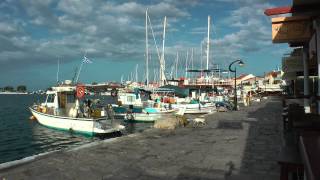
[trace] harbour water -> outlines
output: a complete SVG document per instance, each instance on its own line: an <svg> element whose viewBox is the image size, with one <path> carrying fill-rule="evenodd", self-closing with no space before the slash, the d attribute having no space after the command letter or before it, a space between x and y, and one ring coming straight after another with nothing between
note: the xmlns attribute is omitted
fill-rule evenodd
<svg viewBox="0 0 320 180"><path fill-rule="evenodd" d="M30 120L31 113L27 108L35 102L43 102L46 96L34 95L0 95L0 159L0 163L6 162L23 158L29 156L45 152L67 148L71 148L77 146L95 141L101 140L101 138L93 137L87 137L80 135L67 132L50 129L42 126L34 120ZM138 132L150 127L153 124L146 124L140 123L138 124L124 124L126 128L122 135ZM104 101L111 101L110 97L103 97Z"/></svg>

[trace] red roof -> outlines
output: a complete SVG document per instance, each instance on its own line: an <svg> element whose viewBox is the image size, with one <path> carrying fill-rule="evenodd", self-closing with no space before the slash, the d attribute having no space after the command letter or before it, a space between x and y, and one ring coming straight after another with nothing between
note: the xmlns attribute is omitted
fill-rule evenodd
<svg viewBox="0 0 320 180"><path fill-rule="evenodd" d="M290 6L282 6L284 7L279 7L267 9L265 10L264 14L268 16L275 15L284 14L291 13L293 12L293 8Z"/></svg>

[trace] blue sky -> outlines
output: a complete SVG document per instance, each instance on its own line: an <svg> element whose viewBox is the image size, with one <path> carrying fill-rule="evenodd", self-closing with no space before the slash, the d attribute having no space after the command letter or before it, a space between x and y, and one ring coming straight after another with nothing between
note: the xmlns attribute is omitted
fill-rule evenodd
<svg viewBox="0 0 320 180"><path fill-rule="evenodd" d="M145 66L145 9L149 8L149 14L154 31L157 44L161 48L162 21L165 15L168 19L167 36L165 49L166 69L169 74L176 52L179 52L179 70L182 77L187 51L191 54L191 48L194 48L194 66L200 68L201 62L200 48L205 42L207 34L207 15L211 16L212 22L210 49L210 65L219 64L226 69L228 64L232 61L239 58L243 59L246 64L240 71L244 73L252 73L259 75L274 69L281 64L281 56L289 51L287 44L271 44L271 19L263 14L264 9L276 6L291 5L289 0L152 0L131 1L83 0L5 0L0 2L0 87L11 85L15 86L23 84L27 85L29 89L45 88L54 84L56 80L57 61L60 57L60 80L72 78L75 68L80 65L82 58L86 50L87 56L94 62L84 66L80 76L80 81L88 83L94 82L119 81L122 74L126 78L134 72L136 64L139 64L138 74L140 79L144 78ZM150 32L149 41L151 56L150 72L152 75L155 67L158 72L159 61L156 56L154 41Z"/></svg>

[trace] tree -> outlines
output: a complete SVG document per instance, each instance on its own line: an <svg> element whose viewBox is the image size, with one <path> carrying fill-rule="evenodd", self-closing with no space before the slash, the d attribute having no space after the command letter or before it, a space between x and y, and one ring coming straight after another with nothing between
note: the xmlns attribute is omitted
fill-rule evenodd
<svg viewBox="0 0 320 180"><path fill-rule="evenodd" d="M6 86L5 88L4 86L4 91L13 92L14 90L15 89L11 86Z"/></svg>
<svg viewBox="0 0 320 180"><path fill-rule="evenodd" d="M20 92L26 92L27 91L27 87L24 85L20 85L17 87L17 91Z"/></svg>

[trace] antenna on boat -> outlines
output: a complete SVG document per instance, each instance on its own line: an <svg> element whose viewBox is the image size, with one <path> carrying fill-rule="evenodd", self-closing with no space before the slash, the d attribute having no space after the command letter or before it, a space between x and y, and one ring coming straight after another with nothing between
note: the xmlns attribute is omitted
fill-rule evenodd
<svg viewBox="0 0 320 180"><path fill-rule="evenodd" d="M72 79L73 84L77 82L75 81L78 73L78 67L76 67L74 71L74 75Z"/></svg>

